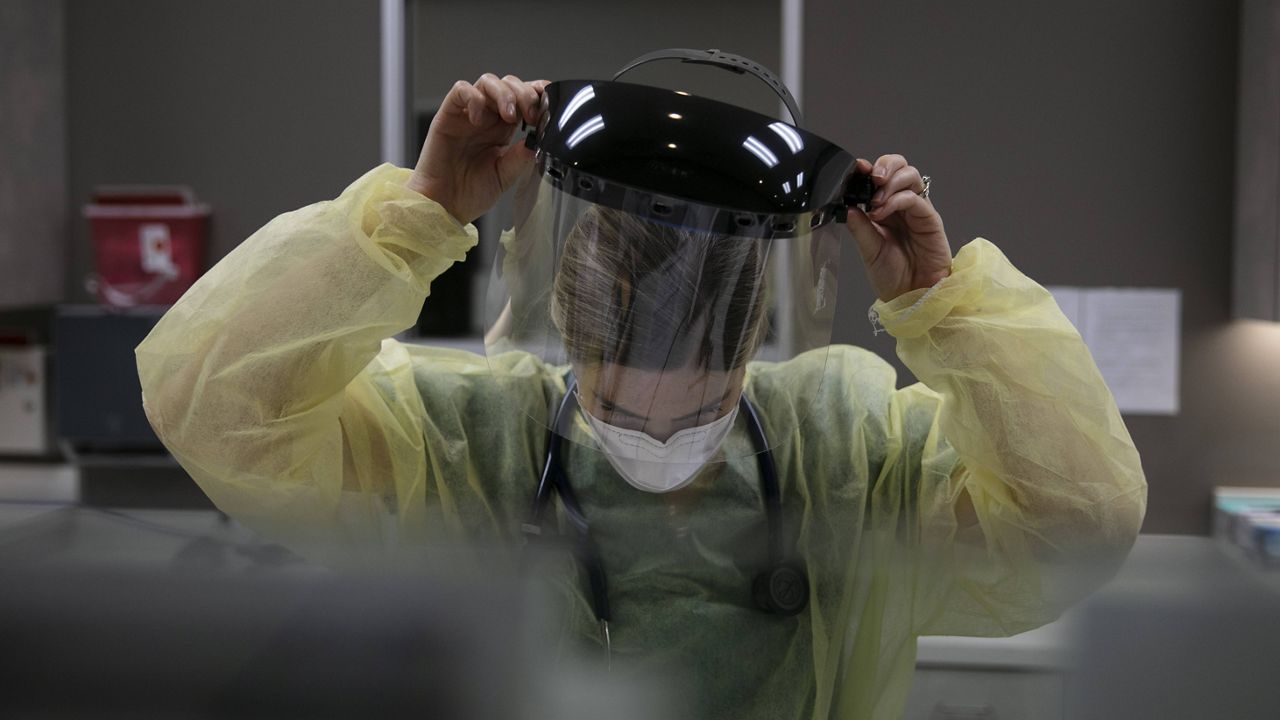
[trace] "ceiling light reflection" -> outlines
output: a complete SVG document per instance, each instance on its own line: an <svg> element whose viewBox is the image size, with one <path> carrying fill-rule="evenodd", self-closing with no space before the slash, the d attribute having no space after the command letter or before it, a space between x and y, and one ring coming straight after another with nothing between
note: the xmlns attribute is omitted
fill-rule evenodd
<svg viewBox="0 0 1280 720"><path fill-rule="evenodd" d="M601 115L596 115L585 122L572 133L566 141L566 145L569 149L574 147L587 137L599 131L604 128L604 122Z"/></svg>
<svg viewBox="0 0 1280 720"><path fill-rule="evenodd" d="M753 136L749 136L743 141L743 146L770 168L777 166L779 161L776 155L767 147L763 143Z"/></svg>
<svg viewBox="0 0 1280 720"><path fill-rule="evenodd" d="M567 105L563 113L560 118L558 125L559 129L563 130L571 116L587 102L595 98L593 85L588 85L577 92Z"/></svg>
<svg viewBox="0 0 1280 720"><path fill-rule="evenodd" d="M804 147L803 141L799 134L792 127L781 122L774 122L768 126L773 132L783 139L793 154L799 153Z"/></svg>

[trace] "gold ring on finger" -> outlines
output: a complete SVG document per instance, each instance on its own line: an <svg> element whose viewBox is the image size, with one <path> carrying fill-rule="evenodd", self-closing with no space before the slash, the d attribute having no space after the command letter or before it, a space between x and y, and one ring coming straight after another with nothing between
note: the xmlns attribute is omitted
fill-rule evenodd
<svg viewBox="0 0 1280 720"><path fill-rule="evenodd" d="M918 194L922 197L926 199L930 198L931 177L927 175L921 176L923 188Z"/></svg>

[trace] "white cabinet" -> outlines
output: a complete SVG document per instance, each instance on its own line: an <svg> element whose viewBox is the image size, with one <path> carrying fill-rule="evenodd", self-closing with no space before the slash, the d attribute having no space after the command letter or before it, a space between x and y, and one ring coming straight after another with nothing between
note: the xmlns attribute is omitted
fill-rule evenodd
<svg viewBox="0 0 1280 720"><path fill-rule="evenodd" d="M46 453L49 448L46 410L45 353L42 347L0 347L0 455L38 455Z"/></svg>
<svg viewBox="0 0 1280 720"><path fill-rule="evenodd" d="M1054 672L1027 672L1003 670L920 668L916 672L903 720L1063 720L1064 677Z"/></svg>
<svg viewBox="0 0 1280 720"><path fill-rule="evenodd" d="M1007 638L924 637L918 640L917 667L903 720L1064 720L1064 700L1070 657L1068 643L1074 618L1069 612L1064 618L1037 629Z"/></svg>

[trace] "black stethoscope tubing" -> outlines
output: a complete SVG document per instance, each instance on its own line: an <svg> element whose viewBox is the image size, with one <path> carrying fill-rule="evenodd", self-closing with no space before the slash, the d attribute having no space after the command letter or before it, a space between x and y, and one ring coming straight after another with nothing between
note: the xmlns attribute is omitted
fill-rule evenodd
<svg viewBox="0 0 1280 720"><path fill-rule="evenodd" d="M562 438L568 433L573 411L577 409L576 382L571 375L566 378L566 389L548 433L548 449L530 515L531 521L524 526L526 535L541 536L553 493L560 497L567 521L576 535L575 556L587 572L591 591L592 608L608 643L608 624L611 620L605 571L586 516L560 461ZM799 614L808 603L808 580L799 562L786 559L783 537L781 496L774 457L768 445L761 421L755 408L744 392L739 401L740 412L747 418L749 432L757 455L768 534L769 566L756 576L752 590L757 604L767 612L785 616Z"/></svg>

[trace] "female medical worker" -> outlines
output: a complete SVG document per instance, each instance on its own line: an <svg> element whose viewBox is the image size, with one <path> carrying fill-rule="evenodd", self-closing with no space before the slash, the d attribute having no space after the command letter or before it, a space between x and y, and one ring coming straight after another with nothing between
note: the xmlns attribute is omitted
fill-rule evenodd
<svg viewBox="0 0 1280 720"><path fill-rule="evenodd" d="M731 414L744 382L767 428L778 428L799 405L787 388L816 372L810 420L773 448L773 460L810 596L797 615L762 613L752 601L752 563L738 560L761 542L761 502L752 462L730 462L671 493L646 492L646 478L575 447L564 463L601 547L613 620L611 653L689 680L693 717L892 718L900 716L913 672L916 636L926 634L1007 635L1050 621L1087 586L1069 569L1114 567L1132 544L1144 513L1146 488L1137 453L1087 349L1046 291L1018 272L990 242L975 239L954 256L920 173L898 154L858 163L877 188L868 213L850 208L847 222L878 298L872 311L921 383L897 390L891 367L864 350L832 347L816 370L805 357L730 373L722 401L684 412L676 395L663 414L648 397L644 429L659 443L691 425L705 427ZM523 144L506 145L519 122L536 122L547 83L489 76L455 84L439 108L414 171L379 166L336 198L276 217L212 269L164 317L136 352L146 412L158 435L216 504L248 525L300 548L415 546L434 536L517 540L548 449L547 432L526 417L556 405L567 392L564 372L518 352L484 358L457 351L405 346L389 338L413 324L432 281L477 243L467 224L485 212L535 159ZM627 387L601 381L599 368L580 368L581 431L604 438L626 428ZM588 591L579 588L563 636L600 643ZM722 443L750 444L741 414Z"/></svg>

